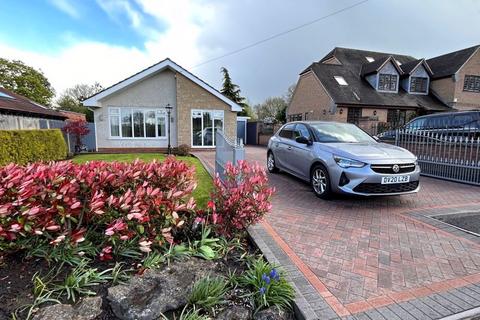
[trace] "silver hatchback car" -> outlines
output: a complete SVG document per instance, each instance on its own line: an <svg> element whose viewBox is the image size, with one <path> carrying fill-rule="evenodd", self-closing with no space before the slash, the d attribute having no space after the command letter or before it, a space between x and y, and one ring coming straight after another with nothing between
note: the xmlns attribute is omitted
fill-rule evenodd
<svg viewBox="0 0 480 320"><path fill-rule="evenodd" d="M267 167L270 172L276 172L280 169L309 182L315 194L321 198L329 198L333 192L367 196L378 195L397 195L418 192L420 172L416 157L408 151L400 147L378 142L365 132L353 124L345 123L318 121L306 121L304 122L291 122L286 124L269 140L267 155Z"/></svg>

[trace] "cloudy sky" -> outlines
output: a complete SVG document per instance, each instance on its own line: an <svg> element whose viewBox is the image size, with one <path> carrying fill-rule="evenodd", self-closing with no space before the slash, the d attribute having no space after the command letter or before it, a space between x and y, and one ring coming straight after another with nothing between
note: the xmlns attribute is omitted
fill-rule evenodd
<svg viewBox="0 0 480 320"><path fill-rule="evenodd" d="M362 0L105 0L0 0L0 57L18 59L44 71L58 93L74 84L99 82L104 86L108 86L152 64L169 57L216 87L221 85L220 67L225 66L251 103L257 103L270 96L281 95L297 78L299 72L313 61L318 60L336 46L408 54L418 57L429 57L471 46L480 43L480 0L369 0L359 5L282 36L206 64L202 63L264 39L353 5Z"/></svg>

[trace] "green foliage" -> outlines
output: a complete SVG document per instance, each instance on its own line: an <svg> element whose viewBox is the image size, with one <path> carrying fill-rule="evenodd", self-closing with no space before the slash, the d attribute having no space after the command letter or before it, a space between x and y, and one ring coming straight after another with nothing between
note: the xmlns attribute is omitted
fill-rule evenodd
<svg viewBox="0 0 480 320"><path fill-rule="evenodd" d="M29 66L18 60L9 60L0 58L0 87L4 87L6 89L28 98L38 103L46 106L50 105L51 100L55 93L54 89L48 80L41 71L39 71Z"/></svg>
<svg viewBox="0 0 480 320"><path fill-rule="evenodd" d="M88 267L88 260L84 260L70 272L62 283L55 285L53 290L57 293L59 297L65 295L68 300L75 302L79 296L95 295L95 292L90 289L92 287L107 282L113 278L109 273L111 273L112 269L108 269L100 272L97 268L92 268Z"/></svg>
<svg viewBox="0 0 480 320"><path fill-rule="evenodd" d="M237 114L243 116L252 116L253 112L250 107L246 101L245 97L241 96L241 91L238 85L233 83L228 71L225 67L221 67L221 71L223 75L223 80L222 89L219 91L225 96L242 107L243 111Z"/></svg>
<svg viewBox="0 0 480 320"><path fill-rule="evenodd" d="M208 276L197 281L193 286L189 299L189 304L211 310L216 306L225 303L225 294L228 289L228 282L224 278L220 277L212 277Z"/></svg>
<svg viewBox="0 0 480 320"><path fill-rule="evenodd" d="M67 147L64 137L59 129L51 129L49 130L0 130L0 165L4 165L13 162L19 164L25 164L31 162L42 161L61 160L66 158L67 152Z"/></svg>
<svg viewBox="0 0 480 320"><path fill-rule="evenodd" d="M264 308L275 305L282 309L290 309L294 296L294 291L291 285L287 282L282 273L281 273L273 266L260 257L250 262L249 265L248 270L238 278L238 284L251 290L255 303L257 311Z"/></svg>
<svg viewBox="0 0 480 320"><path fill-rule="evenodd" d="M81 113L85 113L87 122L93 122L93 112L83 105L82 102L85 99L104 89L99 83L94 83L93 85L83 84L78 84L72 87L65 90L56 101L56 106L58 109Z"/></svg>
<svg viewBox="0 0 480 320"><path fill-rule="evenodd" d="M59 263L65 263L69 265L80 265L85 258L94 258L98 252L94 245L90 241L85 241L77 244L73 244L69 242L63 242L53 247L47 242L42 243L34 242L25 244L26 249L28 247L27 256L44 258L50 263L53 261Z"/></svg>
<svg viewBox="0 0 480 320"><path fill-rule="evenodd" d="M285 121L286 116L285 115L287 106L287 103L283 97L269 97L262 103L255 106L256 112L259 120L263 120L268 119L273 120L276 122L281 122Z"/></svg>
<svg viewBox="0 0 480 320"><path fill-rule="evenodd" d="M178 318L174 317L175 320L211 320L211 318L207 316L203 315L201 315L199 310L195 308L194 308L190 310L187 309L187 306L185 306L180 315ZM166 315L161 315L162 320L171 320L165 316Z"/></svg>
<svg viewBox="0 0 480 320"><path fill-rule="evenodd" d="M193 255L204 259L209 260L215 259L219 257L220 243L219 245L220 240L217 238L210 237L212 231L210 227L202 226L201 239L190 242L190 251Z"/></svg>

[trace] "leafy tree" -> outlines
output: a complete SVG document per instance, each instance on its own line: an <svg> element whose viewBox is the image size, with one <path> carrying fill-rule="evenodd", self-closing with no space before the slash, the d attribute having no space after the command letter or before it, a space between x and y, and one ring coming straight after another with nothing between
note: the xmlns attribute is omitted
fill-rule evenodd
<svg viewBox="0 0 480 320"><path fill-rule="evenodd" d="M238 85L233 83L228 71L225 67L221 67L221 71L223 75L223 83L222 88L220 91L222 94L242 107L242 112L239 112L238 115L243 116L247 116L254 117L254 113L253 111L247 102L245 97L241 96L241 91Z"/></svg>
<svg viewBox="0 0 480 320"><path fill-rule="evenodd" d="M77 152L81 150L82 141L82 137L86 135L90 132L90 129L89 129L86 121L80 120L71 120L66 123L62 130L66 133L74 135L75 139L75 149Z"/></svg>
<svg viewBox="0 0 480 320"><path fill-rule="evenodd" d="M94 83L93 85L83 84L78 84L73 87L66 89L60 96L57 100L56 103L58 109L86 114L86 118L88 122L93 122L93 112L84 106L83 107L82 101L87 98L104 89L99 83Z"/></svg>
<svg viewBox="0 0 480 320"><path fill-rule="evenodd" d="M281 122L285 121L284 117L285 111L287 107L287 103L283 97L269 97L262 103L255 106L258 118L261 120L269 119L274 120L277 122Z"/></svg>
<svg viewBox="0 0 480 320"><path fill-rule="evenodd" d="M294 92L296 87L296 84L291 84L287 90L288 91L284 94L284 98L288 106L290 104L293 97Z"/></svg>
<svg viewBox="0 0 480 320"><path fill-rule="evenodd" d="M32 67L25 64L21 61L17 60L9 60L0 58L0 86L26 97L33 101L46 106L49 106L54 95L55 95L55 91L48 80L41 71L37 70Z"/></svg>

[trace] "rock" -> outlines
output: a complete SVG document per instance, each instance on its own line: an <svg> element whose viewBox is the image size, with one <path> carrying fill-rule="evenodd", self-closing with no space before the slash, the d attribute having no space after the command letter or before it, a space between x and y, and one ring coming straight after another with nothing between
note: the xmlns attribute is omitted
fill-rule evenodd
<svg viewBox="0 0 480 320"><path fill-rule="evenodd" d="M217 315L216 319L219 320L247 320L251 319L251 314L250 310L244 307L240 306L233 306L226 309L224 310Z"/></svg>
<svg viewBox="0 0 480 320"><path fill-rule="evenodd" d="M260 311L254 315L253 319L256 320L286 320L290 319L290 315L286 312L282 310L275 306L270 307L270 308Z"/></svg>
<svg viewBox="0 0 480 320"><path fill-rule="evenodd" d="M67 304L58 304L45 307L40 309L34 317L33 320L48 320L52 319L59 320L92 320L102 313L101 305L102 306L102 297L89 297L81 300L78 305L74 306Z"/></svg>
<svg viewBox="0 0 480 320"><path fill-rule="evenodd" d="M175 263L170 266L160 270L146 270L143 275L131 277L128 283L109 288L107 298L114 313L117 317L123 320L145 320L156 319L163 313L169 311L178 309L186 305L194 282L201 278L210 274L214 275L216 267L215 262L193 258L184 261Z"/></svg>

